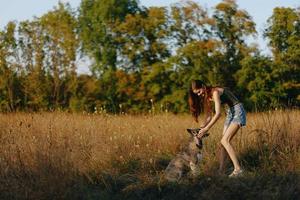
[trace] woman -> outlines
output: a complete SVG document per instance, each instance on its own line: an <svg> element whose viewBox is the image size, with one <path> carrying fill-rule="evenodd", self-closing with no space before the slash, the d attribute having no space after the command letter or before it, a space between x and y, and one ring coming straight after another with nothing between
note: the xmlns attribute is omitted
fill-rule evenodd
<svg viewBox="0 0 300 200"><path fill-rule="evenodd" d="M224 126L222 139L221 140L220 165L220 172L222 173L224 169L224 163L225 157L227 152L234 166L234 170L228 177L240 176L243 171L236 156L236 154L230 142L237 132L238 132L239 128L246 125L246 113L244 109L242 104L232 92L228 88L218 87L209 87L203 82L199 80L195 80L191 82L191 87L189 93L189 101L190 109L194 118L198 123L198 117L203 110L205 114L205 121L202 126L197 136L200 138L217 122L221 115L221 104L227 104L228 106L227 115ZM214 116L212 116L211 106L210 102L214 102L215 112Z"/></svg>

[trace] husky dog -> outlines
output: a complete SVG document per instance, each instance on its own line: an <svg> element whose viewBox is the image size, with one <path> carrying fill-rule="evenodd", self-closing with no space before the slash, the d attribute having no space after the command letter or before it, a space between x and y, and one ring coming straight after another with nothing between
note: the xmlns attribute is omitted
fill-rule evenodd
<svg viewBox="0 0 300 200"><path fill-rule="evenodd" d="M191 175L195 176L199 174L199 169L198 165L202 158L201 150L203 145L202 140L203 138L208 136L209 134L208 133L204 134L201 138L197 138L196 136L200 129L196 128L197 129L187 129L187 132L190 133L190 139L188 143L188 145L183 148L183 151L179 152L174 159L172 159L165 170L165 178L169 181L179 181L183 176L185 174L190 171Z"/></svg>

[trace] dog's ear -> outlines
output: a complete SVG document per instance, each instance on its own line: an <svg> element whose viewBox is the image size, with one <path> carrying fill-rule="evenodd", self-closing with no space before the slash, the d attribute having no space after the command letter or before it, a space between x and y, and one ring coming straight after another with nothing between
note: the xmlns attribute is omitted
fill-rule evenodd
<svg viewBox="0 0 300 200"><path fill-rule="evenodd" d="M195 136L193 130L194 129L188 128L187 131L191 136Z"/></svg>
<svg viewBox="0 0 300 200"><path fill-rule="evenodd" d="M189 128L187 129L188 133L189 133L193 136L196 136L200 130L200 128Z"/></svg>

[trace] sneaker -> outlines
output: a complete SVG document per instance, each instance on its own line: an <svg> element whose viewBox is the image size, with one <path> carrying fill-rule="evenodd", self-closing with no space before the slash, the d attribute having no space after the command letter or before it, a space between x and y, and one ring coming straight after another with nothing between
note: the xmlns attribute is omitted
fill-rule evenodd
<svg viewBox="0 0 300 200"><path fill-rule="evenodd" d="M240 170L235 170L228 176L231 177L238 177L242 175L243 171L242 169Z"/></svg>

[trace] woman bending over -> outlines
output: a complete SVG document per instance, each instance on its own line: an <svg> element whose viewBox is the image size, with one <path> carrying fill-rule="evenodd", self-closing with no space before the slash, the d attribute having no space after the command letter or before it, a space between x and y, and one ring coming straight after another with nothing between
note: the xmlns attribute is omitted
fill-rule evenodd
<svg viewBox="0 0 300 200"><path fill-rule="evenodd" d="M246 113L241 102L239 100L228 88L224 87L209 87L203 82L199 80L193 80L189 92L189 103L190 109L195 120L198 122L198 117L203 109L205 116L205 121L202 125L197 137L200 138L217 122L221 115L221 105L225 104L228 106L226 118L223 131L223 135L221 141L220 164L220 173L224 173L224 164L226 153L227 152L233 164L234 168L233 172L228 177L232 177L240 175L243 171L240 165L235 152L230 142L237 132L238 132L239 128L246 125ZM211 102L214 102L215 114L212 116Z"/></svg>

